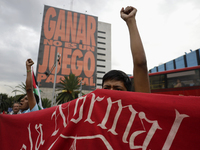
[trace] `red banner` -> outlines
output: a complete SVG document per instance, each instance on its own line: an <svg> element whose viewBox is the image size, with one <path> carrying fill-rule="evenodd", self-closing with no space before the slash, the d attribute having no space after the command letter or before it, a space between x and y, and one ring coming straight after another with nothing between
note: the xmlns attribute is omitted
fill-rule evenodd
<svg viewBox="0 0 200 150"><path fill-rule="evenodd" d="M7 150L12 149L21 150L54 150L69 149L102 150L106 149L113 150L122 149L151 150L195 150L200 149L200 97L184 96L176 96L142 93L115 91L99 89L82 97L67 103L46 109L25 114L13 115L0 114L0 150Z"/></svg>

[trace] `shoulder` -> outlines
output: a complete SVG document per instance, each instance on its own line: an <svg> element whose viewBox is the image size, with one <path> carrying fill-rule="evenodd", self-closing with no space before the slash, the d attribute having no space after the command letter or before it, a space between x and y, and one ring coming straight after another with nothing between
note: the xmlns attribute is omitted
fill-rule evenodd
<svg viewBox="0 0 200 150"><path fill-rule="evenodd" d="M40 110L39 109L37 103L35 105L31 110L29 108L30 112L31 112Z"/></svg>
<svg viewBox="0 0 200 150"><path fill-rule="evenodd" d="M21 113L26 113L30 112L30 109L26 109L28 110L25 110Z"/></svg>

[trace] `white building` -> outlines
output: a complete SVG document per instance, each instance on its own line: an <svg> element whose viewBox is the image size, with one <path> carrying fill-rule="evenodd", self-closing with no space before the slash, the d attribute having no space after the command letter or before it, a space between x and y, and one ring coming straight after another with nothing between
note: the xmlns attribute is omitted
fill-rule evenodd
<svg viewBox="0 0 200 150"><path fill-rule="evenodd" d="M97 46L97 67L96 65L97 73L96 88L101 88L102 78L104 74L110 70L111 70L111 24L100 22L98 22L98 27Z"/></svg>

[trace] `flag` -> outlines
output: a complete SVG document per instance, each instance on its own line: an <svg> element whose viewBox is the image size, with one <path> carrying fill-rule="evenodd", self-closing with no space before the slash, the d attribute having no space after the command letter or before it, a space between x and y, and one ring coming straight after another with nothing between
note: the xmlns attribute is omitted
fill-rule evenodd
<svg viewBox="0 0 200 150"><path fill-rule="evenodd" d="M38 104L39 110L43 109L41 98L39 88L37 84L37 82L32 68L32 73L33 87L33 94L34 92L37 96L38 94L39 100Z"/></svg>

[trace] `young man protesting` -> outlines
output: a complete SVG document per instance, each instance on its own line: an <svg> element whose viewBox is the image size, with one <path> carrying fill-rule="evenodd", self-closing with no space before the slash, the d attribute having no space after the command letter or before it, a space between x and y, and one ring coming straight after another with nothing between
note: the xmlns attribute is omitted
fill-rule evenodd
<svg viewBox="0 0 200 150"><path fill-rule="evenodd" d="M25 97L20 100L20 108L22 112L22 113L26 113L39 110L37 103L38 100L39 102L39 99L37 95L33 93L33 87L32 78L31 67L34 63L31 59L27 59L26 64L27 73L26 84L26 91L27 95L25 95Z"/></svg>
<svg viewBox="0 0 200 150"><path fill-rule="evenodd" d="M128 27L130 37L131 49L133 60L134 69L133 67L134 82L135 92L141 92L150 93L149 77L148 76L147 63L145 54L141 39L137 28L135 16L137 11L134 7L130 6L129 6L124 9L123 7L120 12L121 16L121 17L126 23ZM104 89L117 90L126 91L130 91L131 89L131 82L129 78L124 72L117 70L112 70L110 71L104 75L102 84L102 88Z"/></svg>

